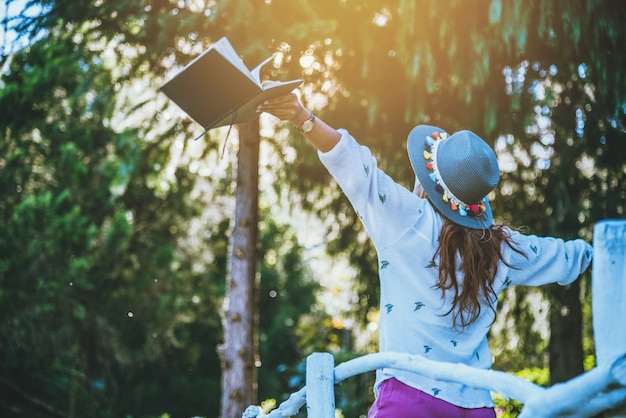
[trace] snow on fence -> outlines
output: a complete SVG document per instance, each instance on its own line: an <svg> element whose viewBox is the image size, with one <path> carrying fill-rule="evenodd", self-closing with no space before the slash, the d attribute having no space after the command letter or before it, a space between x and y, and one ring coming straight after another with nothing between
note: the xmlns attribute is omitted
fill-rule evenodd
<svg viewBox="0 0 626 418"><path fill-rule="evenodd" d="M498 393L506 399L514 399L525 404L519 418L578 417L591 417L606 410L605 417L626 417L626 327L623 322L626 318L626 220L605 220L594 225L594 258L592 270L592 305L597 367L571 380L545 388L508 373L500 371L476 369L465 365L437 362L427 359L422 356L388 352L366 355L335 366L333 356L327 353L313 353L307 359L306 386L294 393L275 409L265 416L258 406L249 406L241 418L286 418L297 414L303 405L307 404L307 416L317 418L335 418L334 385L350 377L384 367L390 367L414 372L436 379L452 381Z"/></svg>

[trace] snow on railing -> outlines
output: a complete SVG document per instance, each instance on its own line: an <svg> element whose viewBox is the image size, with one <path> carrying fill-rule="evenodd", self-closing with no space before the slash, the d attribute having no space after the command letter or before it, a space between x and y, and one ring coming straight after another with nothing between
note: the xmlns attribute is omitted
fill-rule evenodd
<svg viewBox="0 0 626 418"><path fill-rule="evenodd" d="M506 399L514 399L525 405L518 418L579 417L591 417L603 411L609 411L607 417L626 417L626 338L626 327L621 324L616 327L614 321L626 319L626 220L608 220L597 223L594 227L594 259L592 272L593 320L596 347L597 367L571 380L546 388L534 384L526 380L502 371L476 369L466 365L432 361L422 356L388 352L366 355L340 364L335 367L332 355L327 353L315 353L307 357L306 386L294 393L274 410L265 416L258 406L249 406L241 418L286 418L297 414L303 405L307 404L307 416L318 418L335 418L334 385L352 376L386 367L415 372L434 379L451 381L498 393Z"/></svg>

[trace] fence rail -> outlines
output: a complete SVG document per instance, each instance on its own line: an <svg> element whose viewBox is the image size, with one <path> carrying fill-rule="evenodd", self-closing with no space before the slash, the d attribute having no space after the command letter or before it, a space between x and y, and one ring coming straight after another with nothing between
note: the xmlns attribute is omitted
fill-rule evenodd
<svg viewBox="0 0 626 418"><path fill-rule="evenodd" d="M534 384L526 380L502 371L476 369L467 365L437 362L427 359L422 356L388 352L366 355L335 366L333 356L327 353L313 353L307 359L306 386L294 393L274 410L265 416L258 406L249 406L243 414L242 418L286 418L297 414L303 405L307 404L307 416L317 418L335 418L334 385L352 376L386 367L410 371L435 379L457 382L476 388L486 389L500 394L506 399L514 399L525 405L518 418L581 417L592 417L601 412L606 412L605 417L626 417L626 327L621 323L615 328L615 320L623 321L626 316L626 220L608 220L597 223L594 227L594 262L592 270L592 303L597 362L597 367L571 380L546 388Z"/></svg>

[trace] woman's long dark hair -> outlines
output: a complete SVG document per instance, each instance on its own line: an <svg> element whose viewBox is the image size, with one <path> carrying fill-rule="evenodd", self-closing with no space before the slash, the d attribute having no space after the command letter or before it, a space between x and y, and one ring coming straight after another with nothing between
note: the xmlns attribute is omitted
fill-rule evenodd
<svg viewBox="0 0 626 418"><path fill-rule="evenodd" d="M525 256L524 252L516 247L511 235L511 229L507 226L493 224L486 230L471 229L459 225L442 216L443 224L441 229L438 247L433 257L433 263L438 264L438 283L435 287L442 290L442 295L451 290L454 295L452 307L445 315L452 314L454 327L464 329L476 321L481 312L481 300L495 313L496 294L494 290L494 284L500 262L511 268L515 268L503 259L503 244L508 246L514 251ZM463 275L462 284L457 277L457 270L461 271ZM460 266L456 265L460 260Z"/></svg>

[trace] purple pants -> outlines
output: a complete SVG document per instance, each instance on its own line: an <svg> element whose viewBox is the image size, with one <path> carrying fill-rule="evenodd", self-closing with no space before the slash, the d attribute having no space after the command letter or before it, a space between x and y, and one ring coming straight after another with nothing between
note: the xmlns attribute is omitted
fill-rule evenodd
<svg viewBox="0 0 626 418"><path fill-rule="evenodd" d="M462 408L430 395L407 385L394 378L391 378L381 383L378 396L368 413L368 418L496 418L495 409L486 407L482 408L470 409Z"/></svg>

